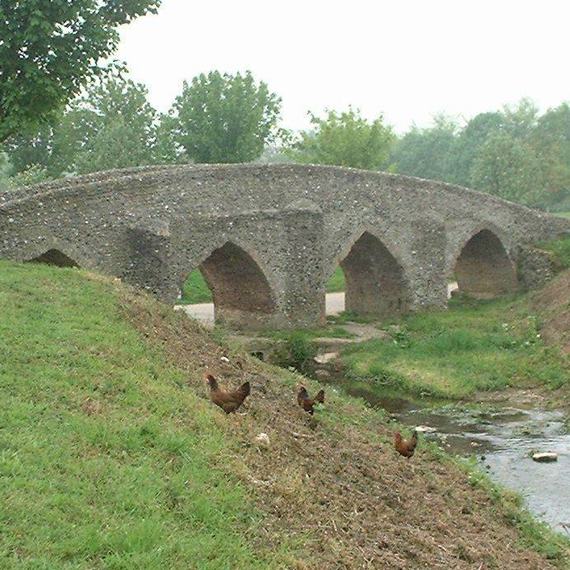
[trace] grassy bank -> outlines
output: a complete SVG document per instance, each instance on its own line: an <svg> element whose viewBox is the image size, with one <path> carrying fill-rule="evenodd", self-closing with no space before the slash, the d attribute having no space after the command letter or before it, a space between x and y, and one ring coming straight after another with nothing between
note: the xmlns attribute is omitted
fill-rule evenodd
<svg viewBox="0 0 570 570"><path fill-rule="evenodd" d="M540 246L544 249L552 253L554 260L560 268L565 269L570 268L570 237L556 240L550 242L544 243Z"/></svg>
<svg viewBox="0 0 570 570"><path fill-rule="evenodd" d="M108 283L85 278L79 271L0 263L0 388L2 396L0 474L3 530L0 536L0 566L6 568L267 568L269 558L246 542L247 530L261 518L237 479L219 465L233 461L229 452L234 442L216 424L217 414L193 391L185 390L186 374L169 364L159 349L150 349L133 328L118 313L118 299Z"/></svg>
<svg viewBox="0 0 570 570"><path fill-rule="evenodd" d="M539 324L535 312L531 310L527 297L514 300L502 300L486 302L451 301L449 310L444 312L410 315L387 329L391 332L391 340L376 340L350 347L343 352L342 358L352 376L368 381L380 391L386 386L417 394L449 398L465 397L479 390L494 390L514 386L542 384L552 388L557 388L570 381L570 363L557 349L545 346L540 337Z"/></svg>
<svg viewBox="0 0 570 570"><path fill-rule="evenodd" d="M3 403L0 414L0 498L1 502L0 568L169 568L214 569L287 568L307 570L326 568L452 568L561 569L569 561L567 543L528 516L503 493L486 488L476 475L423 441L413 460L407 461L396 454L391 445L393 427L382 414L329 388L325 405L311 419L295 404L296 384L304 382L312 393L318 386L299 376L261 364L216 343L201 327L185 316L108 280L79 271L0 262L0 393ZM227 386L250 380L253 392L239 416L225 416L207 400L203 380L205 370L212 371ZM256 436L266 432L270 444L260 446Z"/></svg>
<svg viewBox="0 0 570 570"><path fill-rule="evenodd" d="M343 271L339 265L327 283L326 288L327 293L341 292L345 291L345 277Z"/></svg>
<svg viewBox="0 0 570 570"><path fill-rule="evenodd" d="M197 269L190 273L184 284L181 294L182 294L179 304L187 304L210 303L213 301L212 294L201 272Z"/></svg>

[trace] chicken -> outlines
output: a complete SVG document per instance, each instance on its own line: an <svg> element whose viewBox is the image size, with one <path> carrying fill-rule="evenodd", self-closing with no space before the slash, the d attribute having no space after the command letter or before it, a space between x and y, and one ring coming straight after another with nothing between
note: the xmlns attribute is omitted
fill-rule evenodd
<svg viewBox="0 0 570 570"><path fill-rule="evenodd" d="M395 432L394 437L394 446L396 450L404 457L409 458L413 456L418 440L418 433L415 429L412 435L409 439L402 438L401 432Z"/></svg>
<svg viewBox="0 0 570 570"><path fill-rule="evenodd" d="M218 382L211 374L207 374L206 377L210 390L210 398L212 402L223 409L228 414L237 411L244 401L246 397L250 394L250 383L246 382L240 386L237 390L231 391L225 391L219 388Z"/></svg>
<svg viewBox="0 0 570 570"><path fill-rule="evenodd" d="M310 399L307 391L304 386L300 386L299 391L297 397L297 401L300 407L301 407L307 412L312 415L314 414L314 405L317 403L324 403L324 398L325 394L324 390L320 390L313 399Z"/></svg>

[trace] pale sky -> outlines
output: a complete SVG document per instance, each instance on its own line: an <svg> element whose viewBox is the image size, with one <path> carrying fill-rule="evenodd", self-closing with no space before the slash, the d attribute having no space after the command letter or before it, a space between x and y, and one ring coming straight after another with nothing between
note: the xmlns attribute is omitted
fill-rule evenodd
<svg viewBox="0 0 570 570"><path fill-rule="evenodd" d="M525 96L533 98L542 110L570 99L570 0L353 0L349 1L299 0L278 1L264 0L164 0L158 14L140 19L123 28L118 57L127 62L133 79L148 85L152 105L166 112L181 89L183 80L214 69L230 72L249 70L283 98L282 125L296 130L308 127L307 110L321 114L325 108L341 110L352 104L371 119L381 113L401 133L413 123L427 127L435 113L442 112L467 119L479 113L515 103Z"/></svg>

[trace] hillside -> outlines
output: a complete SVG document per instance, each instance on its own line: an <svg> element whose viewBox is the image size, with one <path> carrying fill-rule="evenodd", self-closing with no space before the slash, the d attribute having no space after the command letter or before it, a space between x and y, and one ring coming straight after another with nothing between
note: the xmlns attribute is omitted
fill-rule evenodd
<svg viewBox="0 0 570 570"><path fill-rule="evenodd" d="M384 415L328 388L326 405L310 420L295 404L295 386L302 380L313 390L316 385L300 377L235 354L187 317L115 282L77 270L0 262L0 386L3 405L0 414L0 498L1 502L0 568L179 568L216 569L285 568L308 569L361 568L417 569L455 568L542 569L568 566L568 546L520 510L518 501L424 442L411 461L396 455L391 445L392 429ZM231 386L250 379L253 392L239 415L227 417L209 403L202 377L207 369ZM268 433L269 447L256 445L257 434Z"/></svg>
<svg viewBox="0 0 570 570"><path fill-rule="evenodd" d="M541 319L541 333L546 342L560 347L564 353L570 354L570 268L559 275L543 289L533 296L533 306L537 311Z"/></svg>

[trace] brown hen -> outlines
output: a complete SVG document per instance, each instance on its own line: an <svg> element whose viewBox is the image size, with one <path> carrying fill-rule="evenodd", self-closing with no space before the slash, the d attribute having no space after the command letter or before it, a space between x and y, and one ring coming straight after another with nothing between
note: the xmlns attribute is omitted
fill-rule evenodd
<svg viewBox="0 0 570 570"><path fill-rule="evenodd" d="M401 432L395 432L394 437L394 446L397 451L404 457L409 458L413 456L418 440L418 433L415 429L412 435L409 439L402 438Z"/></svg>
<svg viewBox="0 0 570 570"><path fill-rule="evenodd" d="M314 414L314 405L317 403L324 403L324 398L325 394L324 390L320 390L313 399L310 398L308 393L305 387L301 386L298 393L297 397L297 401L300 407L301 407L307 412L312 415Z"/></svg>
<svg viewBox="0 0 570 570"><path fill-rule="evenodd" d="M224 410L227 414L236 412L250 393L250 383L246 382L240 386L237 390L231 391L225 391L220 388L216 379L211 374L207 374L206 377L210 390L210 398L212 402Z"/></svg>

